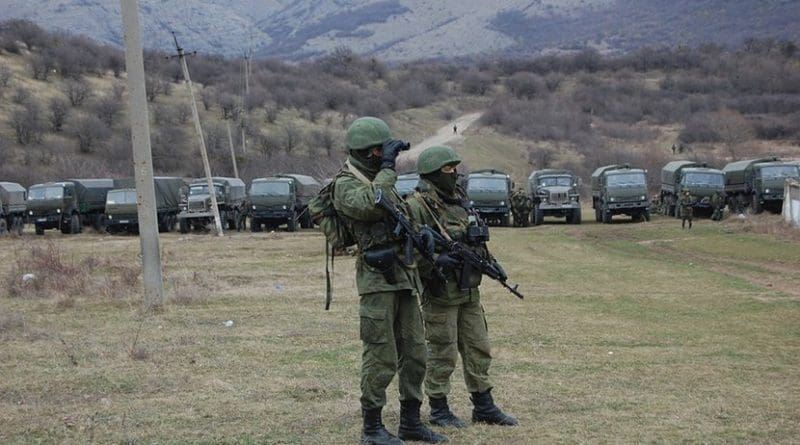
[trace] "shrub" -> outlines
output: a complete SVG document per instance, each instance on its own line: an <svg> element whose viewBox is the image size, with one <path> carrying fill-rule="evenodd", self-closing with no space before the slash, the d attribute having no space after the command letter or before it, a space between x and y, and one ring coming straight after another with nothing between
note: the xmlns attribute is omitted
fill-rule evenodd
<svg viewBox="0 0 800 445"><path fill-rule="evenodd" d="M69 103L64 98L55 97L50 100L49 105L49 119L51 130L55 132L59 132L62 131L63 126L69 114Z"/></svg>
<svg viewBox="0 0 800 445"><path fill-rule="evenodd" d="M10 115L9 122L15 133L16 140L19 144L24 145L41 142L44 129L44 125L41 115L41 108L37 101L29 101L21 107L17 107Z"/></svg>
<svg viewBox="0 0 800 445"><path fill-rule="evenodd" d="M92 115L88 115L76 119L71 132L73 136L77 140L79 152L87 154L97 152L109 139L111 135L110 129L97 117Z"/></svg>
<svg viewBox="0 0 800 445"><path fill-rule="evenodd" d="M76 79L69 79L65 82L62 90L70 102L73 107L81 107L85 101L92 96L92 89L88 82L82 78Z"/></svg>

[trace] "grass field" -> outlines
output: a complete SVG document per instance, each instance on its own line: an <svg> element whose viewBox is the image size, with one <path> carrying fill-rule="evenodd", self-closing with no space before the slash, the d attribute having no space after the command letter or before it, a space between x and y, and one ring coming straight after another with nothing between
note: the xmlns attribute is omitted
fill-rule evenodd
<svg viewBox="0 0 800 445"><path fill-rule="evenodd" d="M162 309L143 315L136 274L138 237L45 235L0 239L0 443L263 443L268 444L357 443L360 434L358 313L351 258L336 259L333 307L323 311L324 271L323 239L316 231L296 233L241 233L225 236L167 234L161 238L167 297ZM454 444L695 442L712 443L797 443L800 428L800 239L771 216L715 223L699 220L691 231L682 231L677 220L664 218L637 224L621 219L610 226L588 222L577 227L558 223L523 229L494 229L490 246L527 298L520 301L489 280L482 287L495 360L492 371L497 402L522 423L510 428L479 426L446 431ZM455 412L468 419L470 407L460 371L456 372L451 404ZM391 431L397 429L399 405L393 383L384 420ZM33 281L21 282L22 273L34 273Z"/></svg>

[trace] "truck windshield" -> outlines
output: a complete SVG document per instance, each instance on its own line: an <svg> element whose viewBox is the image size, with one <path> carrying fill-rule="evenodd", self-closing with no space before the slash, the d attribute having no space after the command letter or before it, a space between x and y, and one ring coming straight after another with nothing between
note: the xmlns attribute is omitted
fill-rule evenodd
<svg viewBox="0 0 800 445"><path fill-rule="evenodd" d="M800 177L800 166L792 165L777 165L773 166L766 166L761 168L761 177L764 179L770 179L790 177Z"/></svg>
<svg viewBox="0 0 800 445"><path fill-rule="evenodd" d="M419 181L419 178L404 178L402 179L398 179L395 185L396 189L401 196L405 194L411 193L416 187Z"/></svg>
<svg viewBox="0 0 800 445"><path fill-rule="evenodd" d="M47 187L33 187L30 189L28 199L31 200L60 199L63 197L63 187L59 186L49 186Z"/></svg>
<svg viewBox="0 0 800 445"><path fill-rule="evenodd" d="M205 195L209 194L207 185L203 184L197 184L191 186L189 192L189 196ZM222 196L222 186L214 184L217 196Z"/></svg>
<svg viewBox="0 0 800 445"><path fill-rule="evenodd" d="M549 187L550 186L566 186L568 187L572 185L572 178L569 176L559 176L557 177L544 177L539 180L539 186Z"/></svg>
<svg viewBox="0 0 800 445"><path fill-rule="evenodd" d="M290 186L288 182L256 182L251 185L250 192L251 195L274 196L287 196L290 192Z"/></svg>
<svg viewBox="0 0 800 445"><path fill-rule="evenodd" d="M613 174L609 175L607 181L607 185L612 186L644 185L645 185L645 175L642 173L623 173L619 174Z"/></svg>
<svg viewBox="0 0 800 445"><path fill-rule="evenodd" d="M106 204L135 204L137 201L136 191L126 191L120 190L118 191L112 191L108 192L107 197Z"/></svg>
<svg viewBox="0 0 800 445"><path fill-rule="evenodd" d="M505 178L469 178L467 186L467 191L507 191L507 183Z"/></svg>
<svg viewBox="0 0 800 445"><path fill-rule="evenodd" d="M724 178L722 174L716 173L694 173L690 172L685 175L682 181L682 184L687 185L703 185L723 187L724 185Z"/></svg>

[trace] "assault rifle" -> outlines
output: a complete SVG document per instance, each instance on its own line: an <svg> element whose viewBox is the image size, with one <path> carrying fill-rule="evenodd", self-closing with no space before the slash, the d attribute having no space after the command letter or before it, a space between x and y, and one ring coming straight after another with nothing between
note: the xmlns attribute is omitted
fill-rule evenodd
<svg viewBox="0 0 800 445"><path fill-rule="evenodd" d="M375 204L386 211L396 224L394 231L395 236L405 236L406 241L404 248L404 261L407 265L413 263L413 250L416 249L422 256L426 260L433 264L434 261L433 254L435 244L433 236L437 233L430 229L419 231L415 229L414 225L402 211L388 199L383 195L382 190L377 190L375 194ZM434 272L438 278L444 281L445 277L439 269L434 267Z"/></svg>
<svg viewBox="0 0 800 445"><path fill-rule="evenodd" d="M463 281L459 285L460 289L465 290L468 288L467 282L470 274L473 269L477 269L484 275L496 281L514 295L523 300L525 296L518 291L518 283L511 287L507 282L508 277L505 272L499 264L493 261L488 260L473 251L466 245L458 241L445 239L441 234L434 232L434 241L436 245L440 247L451 256L459 260L463 263L461 276Z"/></svg>

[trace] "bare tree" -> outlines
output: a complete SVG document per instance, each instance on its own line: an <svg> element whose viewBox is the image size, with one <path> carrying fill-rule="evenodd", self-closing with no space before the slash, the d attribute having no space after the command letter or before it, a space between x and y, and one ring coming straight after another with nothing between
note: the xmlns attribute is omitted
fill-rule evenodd
<svg viewBox="0 0 800 445"><path fill-rule="evenodd" d="M326 153L330 158L332 150L336 147L338 140L335 134L330 130L326 128L321 130L313 130L310 135L311 143L315 146L325 150Z"/></svg>
<svg viewBox="0 0 800 445"><path fill-rule="evenodd" d="M265 133L260 133L255 139L256 144L256 148L264 157L266 160L271 154L276 153L281 143L273 136L269 134Z"/></svg>
<svg viewBox="0 0 800 445"><path fill-rule="evenodd" d="M31 60L32 76L34 80L47 81L55 67L52 58L50 58L48 54L38 54L32 56Z"/></svg>
<svg viewBox="0 0 800 445"><path fill-rule="evenodd" d="M72 106L77 107L81 107L88 98L92 96L92 90L90 84L82 78L76 79L67 79L62 90L69 100Z"/></svg>
<svg viewBox="0 0 800 445"><path fill-rule="evenodd" d="M290 122L284 125L281 129L280 141L283 148L287 154L291 154L294 150L300 143L302 138L302 134L300 129L294 124Z"/></svg>
<svg viewBox="0 0 800 445"><path fill-rule="evenodd" d="M37 101L29 101L10 114L9 121L10 126L13 128L17 142L22 145L27 145L41 142L44 126L42 123L40 107Z"/></svg>
<svg viewBox="0 0 800 445"><path fill-rule="evenodd" d="M158 75L147 75L145 83L147 100L150 102L154 101L158 95L169 95L169 91L171 87L168 81L167 81Z"/></svg>
<svg viewBox="0 0 800 445"><path fill-rule="evenodd" d="M80 153L92 153L97 151L111 136L111 132L107 126L95 116L89 115L78 119L73 126L73 135L77 140Z"/></svg>
<svg viewBox="0 0 800 445"><path fill-rule="evenodd" d="M123 107L122 103L110 95L106 95L101 98L95 103L93 107L95 114L106 126L111 127L113 124L115 117L121 112Z"/></svg>
<svg viewBox="0 0 800 445"><path fill-rule="evenodd" d="M49 119L52 131L57 132L62 131L63 126L69 113L69 104L67 100L59 97L55 97L50 100L49 105Z"/></svg>
<svg viewBox="0 0 800 445"><path fill-rule="evenodd" d="M186 124L191 114L191 109L189 105L183 102L174 105L174 114L176 119L178 123L182 124Z"/></svg>
<svg viewBox="0 0 800 445"><path fill-rule="evenodd" d="M716 113L711 116L713 126L722 143L724 144L732 159L738 159L738 148L744 143L752 139L754 134L751 124L738 112L726 109Z"/></svg>
<svg viewBox="0 0 800 445"><path fill-rule="evenodd" d="M0 65L0 87L0 91L3 91L1 89L7 87L9 83L12 78L12 71L8 67L4 65Z"/></svg>

